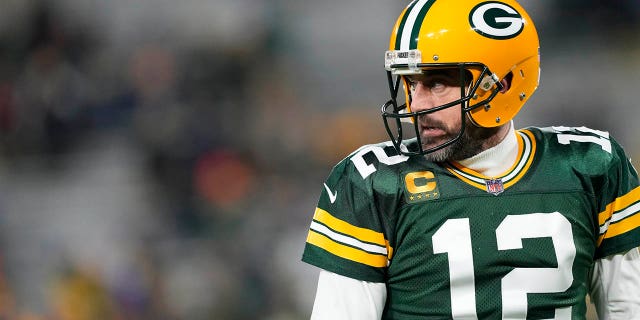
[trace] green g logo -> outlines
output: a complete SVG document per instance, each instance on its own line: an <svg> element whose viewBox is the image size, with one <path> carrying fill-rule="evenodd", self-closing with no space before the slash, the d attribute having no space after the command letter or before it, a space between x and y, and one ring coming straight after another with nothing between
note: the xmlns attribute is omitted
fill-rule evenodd
<svg viewBox="0 0 640 320"><path fill-rule="evenodd" d="M473 29L478 33L483 36L494 39L507 39L512 38L520 34L524 27L524 22L520 13L510 6L504 3L493 1L487 1L479 4L472 9L469 17L469 21Z"/></svg>

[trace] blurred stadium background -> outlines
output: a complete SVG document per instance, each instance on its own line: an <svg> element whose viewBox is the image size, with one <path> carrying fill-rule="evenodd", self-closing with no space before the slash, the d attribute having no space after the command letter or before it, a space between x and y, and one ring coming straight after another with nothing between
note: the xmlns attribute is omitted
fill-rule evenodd
<svg viewBox="0 0 640 320"><path fill-rule="evenodd" d="M299 262L307 230L324 179L333 165L359 145L386 139L379 115L379 105L389 97L382 61L392 25L407 1L182 0L1 0L0 5L0 319L258 319L281 320L309 318L318 270ZM640 2L633 0L521 0L540 30L542 53L542 81L539 90L515 122L517 126L582 125L611 132L637 161L640 157L640 111L637 99L640 80Z"/></svg>

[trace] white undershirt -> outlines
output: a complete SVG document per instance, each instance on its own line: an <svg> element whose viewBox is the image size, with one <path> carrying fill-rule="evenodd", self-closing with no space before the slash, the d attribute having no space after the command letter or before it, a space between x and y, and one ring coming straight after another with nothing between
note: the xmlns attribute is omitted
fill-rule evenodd
<svg viewBox="0 0 640 320"><path fill-rule="evenodd" d="M640 248L635 248L624 253L613 255L596 261L593 268L590 291L591 301L595 304L599 319L603 320L607 319L618 320L640 319ZM311 319L318 320L338 320L342 319L359 320L381 319L386 299L386 285L382 283L369 282L353 279L321 269ZM459 163L464 166L486 176L497 176L507 171L515 163L517 156L517 135L511 122L509 132L499 144Z"/></svg>
<svg viewBox="0 0 640 320"><path fill-rule="evenodd" d="M466 159L458 161L458 163L483 175L491 177L499 175L510 169L513 164L516 161L518 153L518 145L516 133L511 121L509 124L509 131L505 137L500 143L493 147L483 151L478 154Z"/></svg>

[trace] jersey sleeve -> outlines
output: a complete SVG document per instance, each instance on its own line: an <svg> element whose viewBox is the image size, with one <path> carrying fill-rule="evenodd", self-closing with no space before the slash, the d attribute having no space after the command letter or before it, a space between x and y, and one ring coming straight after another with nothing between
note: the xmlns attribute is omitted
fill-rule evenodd
<svg viewBox="0 0 640 320"><path fill-rule="evenodd" d="M622 148L614 139L610 139L611 143L611 160L607 167L606 175L601 186L601 190L596 190L599 212L598 217L599 235L597 241L596 259L619 253L640 246L640 189L637 172Z"/></svg>
<svg viewBox="0 0 640 320"><path fill-rule="evenodd" d="M387 267L392 251L385 231L388 227L376 203L376 194L373 189L373 181L375 174L363 174L349 157L334 167L323 187L309 230L302 258L305 262L334 273L359 280L374 282L384 282Z"/></svg>

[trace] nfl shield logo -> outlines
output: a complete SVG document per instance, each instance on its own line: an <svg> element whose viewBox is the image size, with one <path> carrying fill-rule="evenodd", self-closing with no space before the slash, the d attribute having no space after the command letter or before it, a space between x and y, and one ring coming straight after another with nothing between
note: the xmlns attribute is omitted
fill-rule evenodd
<svg viewBox="0 0 640 320"><path fill-rule="evenodd" d="M485 180L486 187L486 191L496 196L504 191L504 186L502 180L499 178L495 179Z"/></svg>

